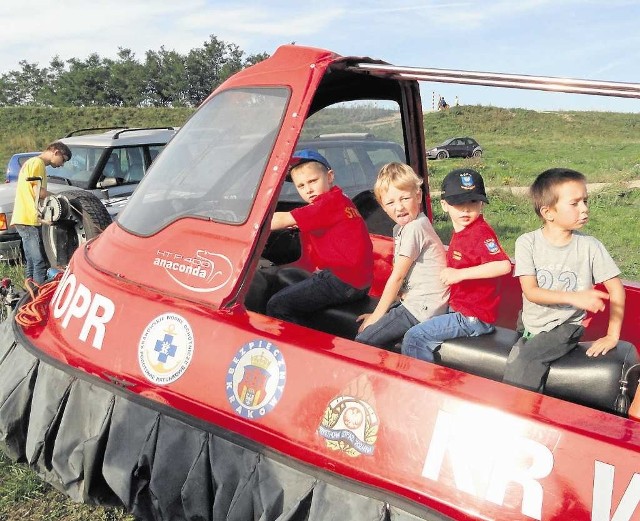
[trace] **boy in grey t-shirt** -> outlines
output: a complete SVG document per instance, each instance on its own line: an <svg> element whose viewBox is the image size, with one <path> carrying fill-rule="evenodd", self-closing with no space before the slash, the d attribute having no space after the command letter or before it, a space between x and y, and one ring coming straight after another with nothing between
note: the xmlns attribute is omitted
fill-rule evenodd
<svg viewBox="0 0 640 521"><path fill-rule="evenodd" d="M398 163L389 163L381 168L374 187L375 196L382 208L396 223L393 230L394 242L394 264L380 299L374 311L370 314L361 315L357 320L362 322L355 340L367 344L382 347L391 347L402 338L409 328L436 315L446 313L450 290L440 281L440 273L446 266L444 246L421 208L421 180L409 165Z"/></svg>
<svg viewBox="0 0 640 521"><path fill-rule="evenodd" d="M624 288L619 278L620 271L602 244L596 239L578 232L588 221L586 180L583 174L569 169L555 168L541 173L530 187L536 213L543 221L543 228L522 235L516 241L514 274L519 277L523 293L522 321L524 328L524 335L513 347L508 359L503 381L535 391L541 391L550 363L560 358L576 347L584 331L583 321L587 311L594 312L605 310L605 300L610 301L610 316L607 334L594 342L587 352L587 356L597 356L615 348L619 340L624 311L625 295ZM594 284L603 283L607 292L594 289Z"/></svg>

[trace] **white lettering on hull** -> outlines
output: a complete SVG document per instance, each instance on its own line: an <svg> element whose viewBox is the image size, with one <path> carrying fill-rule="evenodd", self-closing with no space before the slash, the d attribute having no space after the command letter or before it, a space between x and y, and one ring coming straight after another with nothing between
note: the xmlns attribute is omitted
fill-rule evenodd
<svg viewBox="0 0 640 521"><path fill-rule="evenodd" d="M636 473L633 476L622 497L614 514L610 518L613 498L615 470L614 466L599 461L595 461L593 488L593 496L592 521L631 521L640 517L640 512L637 517L633 517L634 513L640 504L640 474Z"/></svg>
<svg viewBox="0 0 640 521"><path fill-rule="evenodd" d="M447 455L453 477L454 486L459 490L501 506L505 503L507 488L510 484L517 484L522 490L521 513L538 521L542 519L543 488L539 480L548 476L553 468L554 460L551 450L539 442L520 436L508 434L492 428L481 427L482 432L469 433L468 429L461 428L453 414L439 410L432 438L422 471L422 476L433 481L439 481L444 461ZM487 435L494 437L494 444L500 450L488 450L483 441Z"/></svg>
<svg viewBox="0 0 640 521"><path fill-rule="evenodd" d="M78 337L80 341L87 342L92 331L93 335L91 345L97 349L101 349L106 331L106 325L114 315L115 309L114 303L108 298L98 293L93 294L85 285L77 281L76 276L67 270L60 282L51 303L54 319L61 319L61 327L66 330L72 320L79 320L83 321Z"/></svg>

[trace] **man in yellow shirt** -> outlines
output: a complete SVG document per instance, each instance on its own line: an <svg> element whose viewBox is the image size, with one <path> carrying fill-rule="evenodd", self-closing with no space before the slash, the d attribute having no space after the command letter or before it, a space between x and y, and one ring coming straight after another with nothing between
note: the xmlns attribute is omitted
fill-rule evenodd
<svg viewBox="0 0 640 521"><path fill-rule="evenodd" d="M22 240L25 258L25 279L31 279L38 284L42 284L46 280L47 263L42 252L41 238L39 229L41 222L38 212L37 202L50 194L47 190L46 166L59 167L71 158L72 154L68 146L59 141L52 143L38 156L32 158L25 162L21 169L18 177L15 201L11 224L15 226Z"/></svg>

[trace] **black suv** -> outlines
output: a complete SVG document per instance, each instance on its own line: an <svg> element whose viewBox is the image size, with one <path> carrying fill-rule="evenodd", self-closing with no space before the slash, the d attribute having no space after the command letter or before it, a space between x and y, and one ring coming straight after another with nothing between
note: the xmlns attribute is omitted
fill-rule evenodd
<svg viewBox="0 0 640 521"><path fill-rule="evenodd" d="M327 159L335 175L335 183L352 199L364 192L370 191L373 187L379 170L384 164L391 162L406 162L404 150L400 145L394 142L380 139L370 133L336 133L334 134L321 134L311 139L301 139L296 146L297 150L310 149L317 151ZM280 202L295 203L300 206L303 202L292 183L284 183L280 197Z"/></svg>
<svg viewBox="0 0 640 521"><path fill-rule="evenodd" d="M406 162L406 156L403 148L395 142L380 139L370 133L336 133L318 135L311 139L301 139L297 145L296 150L309 149L317 151L327 159L335 174L335 183L352 199L365 221L370 233L391 236L394 223L379 206L372 191L378 172L383 165L392 162ZM263 253L263 257L275 264L280 265L295 261L300 255L300 244L297 230L286 229L272 232ZM285 182L280 193L277 211L287 211L305 204L292 182Z"/></svg>

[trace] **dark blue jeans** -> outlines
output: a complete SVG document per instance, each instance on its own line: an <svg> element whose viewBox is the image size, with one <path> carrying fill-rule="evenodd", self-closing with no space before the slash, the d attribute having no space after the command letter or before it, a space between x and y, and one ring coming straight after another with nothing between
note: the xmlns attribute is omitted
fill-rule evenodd
<svg viewBox="0 0 640 521"><path fill-rule="evenodd" d="M434 361L433 352L446 340L462 337L474 337L491 333L495 330L494 326L484 322L475 317L468 317L458 312L450 311L448 313L434 317L409 329L403 339L401 352L406 355L430 362Z"/></svg>
<svg viewBox="0 0 640 521"><path fill-rule="evenodd" d="M344 282L327 270L323 270L313 274L307 279L282 289L272 296L267 303L266 310L267 315L298 324L309 325L312 320L312 313L328 307L358 300L367 295L369 289L358 289Z"/></svg>
<svg viewBox="0 0 640 521"><path fill-rule="evenodd" d="M391 347L399 341L401 341L406 332L412 327L420 323L400 302L393 306L375 323L369 326L356 336L355 340L370 345L380 347Z"/></svg>
<svg viewBox="0 0 640 521"><path fill-rule="evenodd" d="M48 266L47 262L44 257L42 251L42 245L39 227L27 225L20 225L16 224L15 226L21 238L25 256L25 277L33 279L36 283L41 284L46 280L46 274Z"/></svg>

